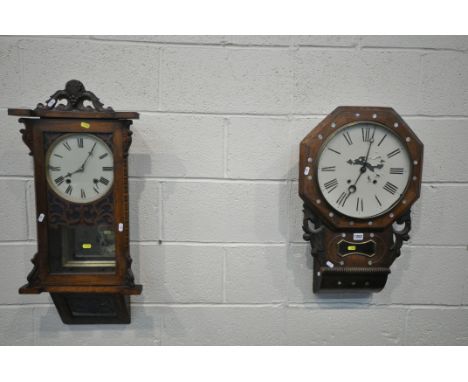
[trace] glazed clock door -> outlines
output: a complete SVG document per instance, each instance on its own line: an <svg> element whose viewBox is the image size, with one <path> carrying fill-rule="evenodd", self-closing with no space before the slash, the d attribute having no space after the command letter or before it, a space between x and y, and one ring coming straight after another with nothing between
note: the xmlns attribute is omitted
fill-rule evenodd
<svg viewBox="0 0 468 382"><path fill-rule="evenodd" d="M45 133L46 141L51 142L46 152L46 173L49 202L58 209L63 208L65 202L77 210L91 211L95 208L92 203L96 201L98 206L111 208L112 199L108 195L112 192L113 180L113 152L106 141L110 142L112 135L77 133L58 135ZM83 221L72 223L66 221L66 216L55 216L55 224L51 223L48 231L50 253L49 264L51 273L66 272L109 272L114 270L115 264L115 234L112 219L101 219L97 217L94 221ZM64 203L59 203L62 198Z"/></svg>
<svg viewBox="0 0 468 382"><path fill-rule="evenodd" d="M124 262L119 261L125 249L119 239L119 227L125 223L125 211L118 206L124 204L124 191L126 187L121 147L122 123L118 121L88 121L83 129L81 121L58 120L44 124L37 120L36 139L35 144L40 146L36 178L42 178L36 183L37 203L37 212L42 211L45 215L44 224L38 224L38 232L43 239L39 241L44 247L41 252L48 254L42 260L47 271L43 276L48 282L73 284L84 278L93 283L102 284L116 284L121 277Z"/></svg>
<svg viewBox="0 0 468 382"><path fill-rule="evenodd" d="M46 177L47 199L49 210L48 235L49 257L49 270L51 274L70 273L114 273L116 260L115 224L112 212L114 208L114 156L112 150L112 133L77 133L63 134L52 132L44 132L44 148Z"/></svg>
<svg viewBox="0 0 468 382"><path fill-rule="evenodd" d="M135 283L131 265L129 238L128 154L132 139L131 120L140 118L137 112L119 112L105 106L94 93L86 89L82 82L72 79L61 89L52 94L44 103L38 103L35 109L8 109L8 114L22 117L18 120L25 126L20 131L34 161L34 180L36 208L37 250L32 259L33 267L27 277L27 283L19 288L19 294L49 293L63 322L67 324L130 324L130 295L140 295L143 287Z"/></svg>

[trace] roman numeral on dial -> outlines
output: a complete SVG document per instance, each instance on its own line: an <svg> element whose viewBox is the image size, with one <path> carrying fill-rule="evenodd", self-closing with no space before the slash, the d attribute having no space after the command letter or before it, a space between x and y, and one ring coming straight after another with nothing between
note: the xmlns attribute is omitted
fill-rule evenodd
<svg viewBox="0 0 468 382"><path fill-rule="evenodd" d="M400 153L401 152L399 148L398 148L393 151L387 154L387 157L390 158Z"/></svg>
<svg viewBox="0 0 468 382"><path fill-rule="evenodd" d="M49 165L48 167L50 171L60 171L61 169L61 167L57 166L53 166Z"/></svg>
<svg viewBox="0 0 468 382"><path fill-rule="evenodd" d="M379 205L380 206L382 206L382 204L378 197L377 196L376 194L375 197L375 198L377 202Z"/></svg>
<svg viewBox="0 0 468 382"><path fill-rule="evenodd" d="M404 173L404 169L402 168L390 168L390 174L402 174Z"/></svg>
<svg viewBox="0 0 468 382"><path fill-rule="evenodd" d="M361 128L362 136L363 143L364 142L370 142L370 140L374 138L375 131L375 127L373 130L371 135L371 128L369 127L365 127L367 128Z"/></svg>
<svg viewBox="0 0 468 382"><path fill-rule="evenodd" d="M68 142L69 141L65 141L64 143L63 141L63 146L69 151L71 151L71 147Z"/></svg>
<svg viewBox="0 0 468 382"><path fill-rule="evenodd" d="M349 193L345 192L342 192L342 193L338 199L337 199L336 203L341 206L344 207L345 204L349 196Z"/></svg>
<svg viewBox="0 0 468 382"><path fill-rule="evenodd" d="M101 170L106 171L113 171L113 167L111 166L105 166L101 168L103 169Z"/></svg>
<svg viewBox="0 0 468 382"><path fill-rule="evenodd" d="M70 185L68 185L67 189L64 191L69 195L73 194L72 193L73 187Z"/></svg>
<svg viewBox="0 0 468 382"><path fill-rule="evenodd" d="M387 135L386 133L379 142L377 146L380 146L382 142L383 142Z"/></svg>
<svg viewBox="0 0 468 382"><path fill-rule="evenodd" d="M383 188L384 189L393 195L398 189L398 187L393 184L387 181Z"/></svg>
<svg viewBox="0 0 468 382"><path fill-rule="evenodd" d="M55 182L57 186L60 186L64 181L65 180L63 176L61 176L59 177L55 179L54 178L54 182Z"/></svg>
<svg viewBox="0 0 468 382"><path fill-rule="evenodd" d="M333 179L325 183L324 184L325 189L329 192L328 193L332 192L333 190L337 188L338 184L338 182L336 178Z"/></svg>
<svg viewBox="0 0 468 382"><path fill-rule="evenodd" d="M83 148L83 139L82 137L78 137L77 140L77 144L79 148Z"/></svg>
<svg viewBox="0 0 468 382"><path fill-rule="evenodd" d="M358 197L357 200L356 207L356 211L359 211L360 208L361 212L363 211L363 199Z"/></svg>
<svg viewBox="0 0 468 382"><path fill-rule="evenodd" d="M336 170L336 166L329 166L327 167L323 167L322 166L321 171L334 171Z"/></svg>
<svg viewBox="0 0 468 382"><path fill-rule="evenodd" d="M85 189L81 189L81 198L84 199L86 198L86 194L84 190Z"/></svg>
<svg viewBox="0 0 468 382"><path fill-rule="evenodd" d="M348 144L348 145L352 145L353 143L351 138L349 132L344 132L343 135Z"/></svg>
<svg viewBox="0 0 468 382"><path fill-rule="evenodd" d="M106 157L107 155L108 157L108 153L106 153L102 154L100 157L99 155L99 159L102 159Z"/></svg>
<svg viewBox="0 0 468 382"><path fill-rule="evenodd" d="M338 151L329 147L328 146L328 150L329 150L339 155L340 155L342 154Z"/></svg>
<svg viewBox="0 0 468 382"><path fill-rule="evenodd" d="M100 182L105 185L108 185L109 184L109 180L106 178L105 177L101 177L99 180L99 182Z"/></svg>

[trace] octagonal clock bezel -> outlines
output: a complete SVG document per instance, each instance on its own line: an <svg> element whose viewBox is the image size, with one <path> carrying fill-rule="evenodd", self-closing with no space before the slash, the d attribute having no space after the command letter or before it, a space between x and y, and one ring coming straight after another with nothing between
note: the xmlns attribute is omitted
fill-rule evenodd
<svg viewBox="0 0 468 382"><path fill-rule="evenodd" d="M382 229L390 225L404 213L419 198L421 185L423 150L423 144L406 123L392 108L382 107L364 107L342 106L337 108L316 126L302 141L300 145L299 188L299 194L308 206L322 218L327 225L340 229ZM408 151L412 167L412 172L409 183L400 200L389 210L383 214L375 217L363 219L359 218L351 218L339 212L324 199L318 185L316 176L317 170L318 157L322 147L332 134L353 123L362 123L360 122L375 123L385 126L397 135Z"/></svg>

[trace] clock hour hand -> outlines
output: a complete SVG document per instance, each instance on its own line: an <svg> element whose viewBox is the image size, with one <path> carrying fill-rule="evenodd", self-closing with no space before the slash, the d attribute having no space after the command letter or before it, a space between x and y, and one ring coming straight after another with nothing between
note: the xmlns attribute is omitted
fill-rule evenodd
<svg viewBox="0 0 468 382"><path fill-rule="evenodd" d="M81 167L75 171L70 173L70 172L65 175L65 178L70 177L74 174L79 172L83 172L83 167Z"/></svg>
<svg viewBox="0 0 468 382"><path fill-rule="evenodd" d="M97 143L98 142L95 142L90 152L88 152L88 156L87 157L83 163L78 169L73 172L70 173L70 172L65 175L65 178L70 177L74 174L79 172L83 172L86 164L92 154Z"/></svg>
<svg viewBox="0 0 468 382"><path fill-rule="evenodd" d="M348 187L348 193L350 194L356 192L356 185L358 182L363 173L367 171L368 166L368 162L367 162L372 144L373 143L373 139L372 138L369 140L369 144L367 152L364 160L362 161L363 156L359 157L356 161L362 162L362 166L360 170L359 174L354 183Z"/></svg>
<svg viewBox="0 0 468 382"><path fill-rule="evenodd" d="M373 165L367 162L364 162L365 157L363 156L362 156L357 159L354 160L350 159L346 162L349 164L353 165L357 165L364 166L371 171L374 172L374 169L379 169L383 168L384 165L382 163L376 164L378 165Z"/></svg>
<svg viewBox="0 0 468 382"><path fill-rule="evenodd" d="M365 162L365 158L364 156L360 156L359 158L354 160L350 159L346 162L349 164L354 165L358 165L363 166Z"/></svg>

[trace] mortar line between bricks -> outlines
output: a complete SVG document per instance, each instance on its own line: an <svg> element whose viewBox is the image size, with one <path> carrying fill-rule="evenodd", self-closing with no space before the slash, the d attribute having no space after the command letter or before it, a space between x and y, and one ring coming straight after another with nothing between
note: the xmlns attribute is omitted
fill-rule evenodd
<svg viewBox="0 0 468 382"><path fill-rule="evenodd" d="M323 309L327 307L331 307L337 305L341 307L346 306L354 306L378 308L382 307L389 308L394 308L407 309L411 310L411 308L420 309L432 309L437 308L455 310L464 310L468 309L468 305L461 305L439 304L420 304L410 303L406 304L402 303L371 303L367 302L345 301L339 300L334 302L328 301L311 302L301 303L289 303L286 308L316 308Z"/></svg>
<svg viewBox="0 0 468 382"><path fill-rule="evenodd" d="M406 345L407 343L407 338L408 330L407 332L408 327L409 317L411 309L407 309L405 313L404 327L403 330L403 345Z"/></svg>
<svg viewBox="0 0 468 382"><path fill-rule="evenodd" d="M436 52L443 52L441 53L450 52L455 52L463 54L467 53L468 49L459 48L461 49L454 48L450 48L446 47L447 48L416 47L407 47L385 46L366 46L365 45L361 46L361 50L382 50L396 52L405 52L409 51L416 52L423 52L427 53Z"/></svg>
<svg viewBox="0 0 468 382"><path fill-rule="evenodd" d="M163 49L159 49L158 52L158 74L157 72L158 78L158 86L157 93L158 101L157 99L158 110L161 110L161 94L162 78L162 74L163 54Z"/></svg>
<svg viewBox="0 0 468 382"><path fill-rule="evenodd" d="M312 308L323 309L329 307L335 309L337 305L341 308L355 306L360 307L383 308L402 308L411 310L411 308L418 309L431 309L468 310L468 305L429 304L408 304L396 303L382 304L346 301L339 300L334 302L329 301L325 301L302 303L292 303L286 304L283 302L264 303L266 302L252 303L242 303L202 302L198 303L190 302L185 303L181 302L170 303L144 302L132 301L130 305L141 307L169 307L174 308L181 307L188 308L192 307L197 308L202 307L225 308L234 307L232 308L240 307L253 308L270 307L284 309L291 309ZM0 309L19 308L23 307L28 308L53 307L54 303L27 303L19 304L17 303L7 304L1 303Z"/></svg>
<svg viewBox="0 0 468 382"><path fill-rule="evenodd" d="M144 177L129 177L129 179L133 180L158 180L166 182L170 182L189 183L193 182L216 183L268 183L287 184L288 179L259 179L227 178L195 177L158 177L146 176Z"/></svg>
<svg viewBox="0 0 468 382"><path fill-rule="evenodd" d="M223 248L223 267L222 271L223 273L222 278L223 282L222 291L222 300L223 304L227 302L226 284L226 280L227 262L227 254L225 248Z"/></svg>
<svg viewBox="0 0 468 382"><path fill-rule="evenodd" d="M26 209L25 213L26 221L26 235L28 239L29 239L33 230L29 223L30 223L32 216L34 210L35 212L35 206L30 206L29 204L28 191L28 182L26 182L25 191L24 189L25 205ZM33 219L33 222L36 222L36 219Z"/></svg>
<svg viewBox="0 0 468 382"><path fill-rule="evenodd" d="M129 176L130 180L140 181L151 180L165 182L176 182L183 183L181 182L190 183L194 182L207 183L274 183L287 185L290 182L297 182L298 178L284 179L267 179L245 178L230 178L208 177L170 177L148 176ZM468 180L464 181L426 181L422 180L422 185L435 185L458 186L468 185ZM22 180L24 181L33 180L33 176L17 175L0 175L0 180Z"/></svg>
<svg viewBox="0 0 468 382"><path fill-rule="evenodd" d="M260 247L264 246L275 247L282 247L287 245L287 242L264 242L266 243L258 242L214 242L192 241L135 241L131 241L130 244L147 245L164 245L175 246L179 245L184 246L203 246L226 247Z"/></svg>
<svg viewBox="0 0 468 382"><path fill-rule="evenodd" d="M159 239L157 243L161 245L163 237L164 229L164 217L163 212L164 206L163 199L164 191L163 193L164 182L160 181L159 184L158 196L159 198L158 204L159 210L158 223L159 221Z"/></svg>
<svg viewBox="0 0 468 382"><path fill-rule="evenodd" d="M204 302L196 303L192 302L182 303L184 302L169 303L147 302L137 302L131 301L131 306L146 307L172 307L170 308L185 307L183 308L192 307L196 308L203 307L220 307L224 308L235 307L246 307L259 308L266 307L281 308L285 308L285 305L282 303L240 303ZM29 308L54 307L54 305L51 301L51 303L44 303L4 304L0 304L0 310L3 308L18 308L22 307Z"/></svg>
<svg viewBox="0 0 468 382"><path fill-rule="evenodd" d="M88 41L94 43L98 43L107 44L111 43L132 45L187 47L187 48L196 47L230 48L234 49L238 48L251 49L288 49L292 44L244 44L220 40L219 42L206 43L202 42L180 42L158 41L127 40L108 38L101 38L95 35L90 35L85 37L71 36L51 36L33 35L29 36L19 35L6 35L0 37L9 39L38 40L45 40L56 39L72 41ZM363 50L401 51L402 52L449 52L466 53L468 49L460 48L439 47L435 48L427 47L409 47L385 46L359 45L357 42L349 45L320 45L314 44L300 43L293 46L307 50L353 50L358 47Z"/></svg>
<svg viewBox="0 0 468 382"><path fill-rule="evenodd" d="M230 125L230 121L229 118L224 118L223 121L223 177L224 179L228 178L228 149L228 137Z"/></svg>
<svg viewBox="0 0 468 382"><path fill-rule="evenodd" d="M403 244L403 248L439 248L464 249L468 248L466 244ZM302 242L297 241L293 241L288 243L291 245L308 245L308 242L304 241Z"/></svg>
<svg viewBox="0 0 468 382"><path fill-rule="evenodd" d="M133 245L152 246L150 245L188 246L202 246L225 247L273 247L296 246L306 246L310 244L305 241L301 242L297 241L271 242L222 242L186 241L143 240L142 240L131 240L129 244ZM467 244L436 244L432 245L424 244L404 244L404 248L436 248L441 249L445 248L450 249L467 249ZM10 246L33 245L37 244L37 240L17 240L15 241L0 241L0 246Z"/></svg>
<svg viewBox="0 0 468 382"><path fill-rule="evenodd" d="M307 113L262 113L240 112L204 112L176 110L150 110L138 109L140 110L135 110L141 114L158 115L178 115L201 116L226 117L226 118L233 117L246 117L244 118L254 117L275 118L287 120L290 119L325 118L327 114L313 112ZM436 115L422 114L401 114L402 118L415 119L448 119L463 120L468 119L468 115L456 115L458 114L450 115L440 114ZM6 111L10 106L5 107L0 105L0 110ZM138 129L137 125L142 119L135 122L134 129Z"/></svg>

